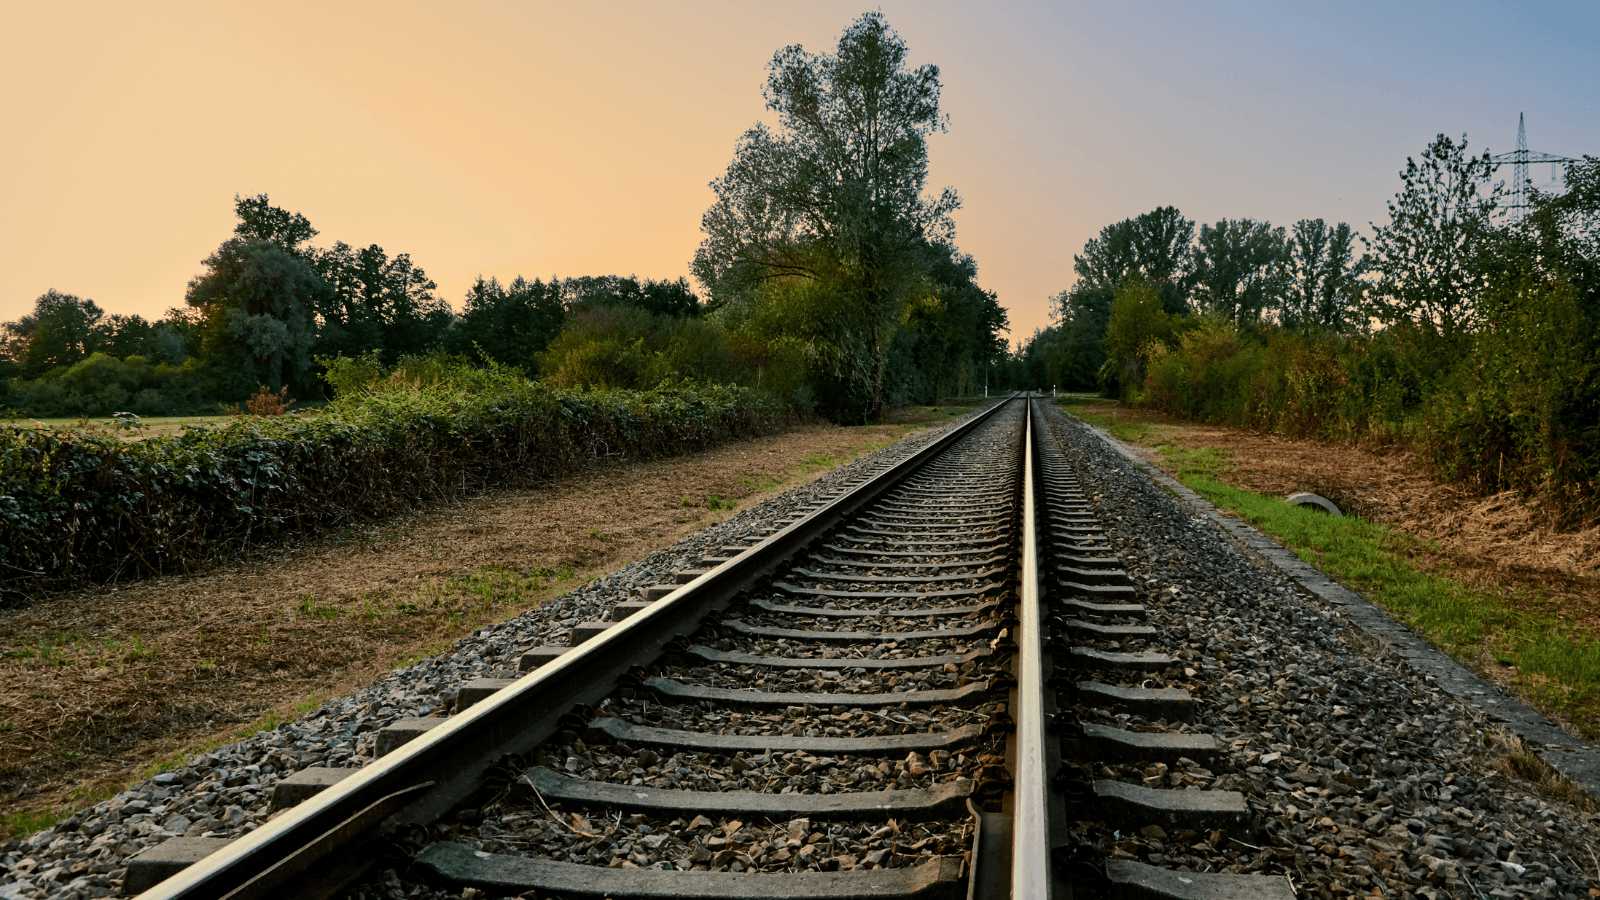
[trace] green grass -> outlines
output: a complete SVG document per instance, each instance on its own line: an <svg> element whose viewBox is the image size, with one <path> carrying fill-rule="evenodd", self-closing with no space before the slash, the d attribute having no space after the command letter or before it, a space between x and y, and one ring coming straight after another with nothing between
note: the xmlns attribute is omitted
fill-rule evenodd
<svg viewBox="0 0 1600 900"><path fill-rule="evenodd" d="M59 814L56 810L44 809L35 811L24 810L8 816L0 817L0 832L10 828L10 835L21 837L51 827L57 822Z"/></svg>
<svg viewBox="0 0 1600 900"><path fill-rule="evenodd" d="M1090 395L1070 395L1059 400L1059 404L1064 410L1097 427L1108 432L1119 441L1142 445L1150 433L1150 428L1143 422L1116 418L1103 414L1086 413L1085 409L1092 403L1098 400Z"/></svg>
<svg viewBox="0 0 1600 900"><path fill-rule="evenodd" d="M1502 665L1516 667L1518 681L1533 700L1568 717L1592 737L1600 724L1600 635L1572 628L1552 617L1517 607L1503 596L1475 588L1451 577L1448 567L1425 570L1418 560L1436 555L1438 547L1386 526L1354 517L1335 517L1271 497L1233 488L1217 480L1218 473L1233 467L1224 454L1214 450L1188 450L1165 445L1159 448L1181 482L1220 508L1229 510L1264 533L1274 536L1305 561L1353 587L1458 659L1473 660L1486 653Z"/></svg>

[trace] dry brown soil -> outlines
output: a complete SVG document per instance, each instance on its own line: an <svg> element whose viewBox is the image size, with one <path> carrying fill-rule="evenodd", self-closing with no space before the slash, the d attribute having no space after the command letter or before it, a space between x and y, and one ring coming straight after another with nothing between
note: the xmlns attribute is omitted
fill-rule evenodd
<svg viewBox="0 0 1600 900"><path fill-rule="evenodd" d="M427 510L333 540L282 550L220 571L61 594L0 618L0 841L20 828L47 825L35 811L81 808L166 762L242 737L363 685L390 668L439 652L471 630L516 614L735 513L724 501L744 508L963 409L902 413L884 425L850 428L818 425L669 460L614 464L534 489L501 493Z"/></svg>
<svg viewBox="0 0 1600 900"><path fill-rule="evenodd" d="M1600 522L1575 532L1554 529L1538 508L1510 492L1484 497L1432 479L1414 454L1288 438L1190 422L1103 401L1084 408L1085 413L1135 421L1149 429L1141 443L1223 451L1237 464L1222 479L1237 488L1280 497L1304 490L1332 499L1340 508L1436 544L1438 553L1418 560L1428 569L1450 568L1450 576L1495 593L1522 610L1538 611L1600 636ZM1152 462L1160 464L1159 454L1149 447L1135 447Z"/></svg>

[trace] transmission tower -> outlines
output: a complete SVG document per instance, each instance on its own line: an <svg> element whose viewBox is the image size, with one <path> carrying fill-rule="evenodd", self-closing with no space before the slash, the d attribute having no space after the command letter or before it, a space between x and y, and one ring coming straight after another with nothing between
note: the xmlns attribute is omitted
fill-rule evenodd
<svg viewBox="0 0 1600 900"><path fill-rule="evenodd" d="M1514 152L1492 156L1491 161L1497 166L1509 163L1513 166L1511 201L1508 212L1512 222L1520 222L1526 214L1529 207L1529 190L1531 183L1528 167L1530 163L1545 163L1566 164L1577 160L1548 153L1529 151L1526 140L1524 116L1520 113L1516 148Z"/></svg>

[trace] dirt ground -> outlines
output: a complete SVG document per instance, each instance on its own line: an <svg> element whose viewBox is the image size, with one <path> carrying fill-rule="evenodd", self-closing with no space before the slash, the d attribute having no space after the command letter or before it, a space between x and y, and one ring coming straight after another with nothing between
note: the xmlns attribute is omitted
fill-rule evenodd
<svg viewBox="0 0 1600 900"><path fill-rule="evenodd" d="M882 425L851 428L817 425L675 459L612 465L534 489L496 494L413 514L330 541L278 551L224 570L61 595L0 616L0 838L49 824L51 814L94 802L163 764L236 739L362 686L386 670L439 652L480 626L509 617L581 584L585 578L623 565L921 427L966 409L912 410Z"/></svg>
<svg viewBox="0 0 1600 900"><path fill-rule="evenodd" d="M1450 567L1452 576L1503 595L1522 608L1540 611L1600 636L1600 523L1577 532L1559 532L1549 527L1537 509L1509 492L1483 497L1434 481L1410 452L1383 452L1343 445L1292 439L1188 422L1106 401L1089 405L1084 412L1137 422L1150 429L1143 442L1224 451L1238 464L1222 478L1236 488L1282 497L1298 491L1314 492L1333 500L1341 509L1435 543L1441 550L1433 565ZM1153 464L1161 461L1152 447L1137 447Z"/></svg>

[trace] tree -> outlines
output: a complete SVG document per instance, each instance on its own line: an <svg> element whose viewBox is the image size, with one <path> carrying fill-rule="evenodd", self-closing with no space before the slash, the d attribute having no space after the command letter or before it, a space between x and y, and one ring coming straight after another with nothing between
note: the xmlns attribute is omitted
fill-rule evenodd
<svg viewBox="0 0 1600 900"><path fill-rule="evenodd" d="M432 294L438 285L404 253L391 258L376 244L357 250L341 241L326 251L312 251L309 255L313 268L330 288L318 313L322 322L317 344L317 355L357 355L376 349L385 365L392 365L403 355L421 355L436 347L453 318L446 304Z"/></svg>
<svg viewBox="0 0 1600 900"><path fill-rule="evenodd" d="M1352 330L1360 324L1360 309L1365 286L1359 277L1359 265L1351 265L1353 234L1348 224L1342 222L1330 229L1321 218L1313 220L1303 219L1296 223L1288 243L1288 282L1281 309L1283 325L1293 329L1341 332Z"/></svg>
<svg viewBox="0 0 1600 900"><path fill-rule="evenodd" d="M1366 241L1378 279L1372 288L1373 314L1385 322L1412 321L1449 339L1460 336L1473 326L1477 318L1476 300L1484 288L1488 255L1494 236L1494 216L1504 185L1488 185L1494 166L1487 152L1477 157L1466 156L1466 135L1457 143L1441 133L1424 151L1420 163L1409 157L1401 175L1404 187L1388 204L1390 223L1374 229L1373 239Z"/></svg>
<svg viewBox="0 0 1600 900"><path fill-rule="evenodd" d="M710 184L718 199L701 220L705 236L691 268L719 306L735 302L780 303L805 295L803 319L820 311L828 324L826 334L813 334L812 359L833 383L829 405L841 419L860 420L876 415L882 401L887 352L905 305L920 291L937 243L948 243L953 232L949 214L959 205L954 190L946 189L936 198L925 197L928 136L946 126L939 108L939 69L933 65L908 69L906 47L878 12L864 14L845 30L834 54L811 55L797 44L778 51L769 65L764 95L768 108L779 114L779 132L758 124L741 137L727 173Z"/></svg>
<svg viewBox="0 0 1600 900"><path fill-rule="evenodd" d="M258 383L276 389L288 384L297 391L311 389L312 360L311 351L315 336L315 310L327 301L328 286L302 258L269 241L235 238L225 241L204 263L207 271L190 281L185 301L203 315L201 355L232 382L223 389L234 395L248 394Z"/></svg>
<svg viewBox="0 0 1600 900"><path fill-rule="evenodd" d="M598 305L610 306L623 305L631 306L653 314L681 317L698 315L701 310L699 299L690 288L687 279L681 277L675 281L645 279L641 282L636 276L621 277L612 275L568 278L560 282L564 303L569 311L585 306Z"/></svg>
<svg viewBox="0 0 1600 900"><path fill-rule="evenodd" d="M531 283L519 276L506 287L493 278L486 281L480 276L467 292L464 311L450 332L447 343L453 352L474 355L480 353L501 364L520 367L531 373L538 369L538 356L561 331L565 316L559 283L554 279L548 284L537 279Z"/></svg>
<svg viewBox="0 0 1600 900"><path fill-rule="evenodd" d="M1146 366L1154 346L1170 339L1175 332L1173 316L1164 310L1158 289L1140 277L1125 278L1115 295L1102 341L1106 351L1106 358L1100 371L1100 382L1107 395L1127 394L1143 382Z"/></svg>
<svg viewBox="0 0 1600 900"><path fill-rule="evenodd" d="M1190 261L1195 222L1185 219L1175 207L1168 206L1104 227L1097 237L1086 242L1082 253L1074 256L1074 270L1083 289L1101 291L1108 296L1119 288L1125 278L1135 274L1159 289L1167 313L1178 314L1185 312L1185 287L1183 278Z"/></svg>
<svg viewBox="0 0 1600 900"><path fill-rule="evenodd" d="M1287 247L1284 229L1250 219L1224 220L1214 226L1202 225L1194 257L1191 277L1194 288L1194 302L1201 311L1241 326L1258 322L1263 313L1278 303L1286 288L1287 276L1286 265Z"/></svg>
<svg viewBox="0 0 1600 900"><path fill-rule="evenodd" d="M236 214L240 220L235 229L235 236L245 241L267 241L290 253L310 260L312 252L300 246L318 234L304 215L273 206L265 193L248 198L234 197Z"/></svg>
<svg viewBox="0 0 1600 900"><path fill-rule="evenodd" d="M104 341L104 332L100 326L105 312L93 301L62 293L52 288L36 299L33 313L5 325L10 335L11 354L25 376L34 377L58 366L72 365L99 350Z"/></svg>
<svg viewBox="0 0 1600 900"><path fill-rule="evenodd" d="M1552 194L1534 190L1531 197L1532 209L1524 221L1524 239L1532 245L1525 253L1552 276L1568 278L1596 315L1600 317L1600 158L1585 156L1582 160L1567 164L1565 171L1565 191Z"/></svg>
<svg viewBox="0 0 1600 900"><path fill-rule="evenodd" d="M944 397L969 395L981 390L984 367L992 360L1005 357L1007 346L1001 334L1008 326L1007 312L999 305L995 294L978 286L976 261L968 254L952 252L937 260L930 271L930 290L910 304L901 337L908 360L891 379L900 389L887 391L899 401L933 403Z"/></svg>
<svg viewBox="0 0 1600 900"><path fill-rule="evenodd" d="M1106 359L1106 351L1102 342L1116 292L1115 288L1095 287L1081 276L1070 290L1063 291L1050 299L1058 332L1046 336L1052 343L1051 372L1052 382L1070 390L1089 390L1097 387L1100 370Z"/></svg>

